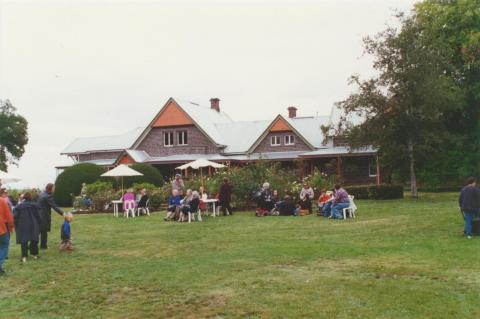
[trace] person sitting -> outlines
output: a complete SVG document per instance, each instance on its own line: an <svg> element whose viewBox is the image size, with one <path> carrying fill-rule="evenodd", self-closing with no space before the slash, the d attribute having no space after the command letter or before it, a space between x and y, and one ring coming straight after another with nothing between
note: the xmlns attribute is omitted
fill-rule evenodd
<svg viewBox="0 0 480 319"><path fill-rule="evenodd" d="M173 189L172 194L169 198L168 202L167 215L164 219L164 221L168 221L174 219L177 214L179 211L181 204L181 198L178 191L179 190Z"/></svg>
<svg viewBox="0 0 480 319"><path fill-rule="evenodd" d="M296 207L290 195L285 195L284 199L276 204L276 207L278 211L280 216L288 216L295 215Z"/></svg>
<svg viewBox="0 0 480 319"><path fill-rule="evenodd" d="M185 197L181 201L180 217L178 221L180 222L185 221L185 217L187 217L190 210L190 203L193 198L192 190L191 189L187 189Z"/></svg>
<svg viewBox="0 0 480 319"><path fill-rule="evenodd" d="M137 205L139 209L140 208L143 209L144 213L147 208L147 203L149 199L149 197L145 188L143 188L140 192L140 197Z"/></svg>
<svg viewBox="0 0 480 319"><path fill-rule="evenodd" d="M135 195L132 188L128 188L126 193L122 196L123 206L124 212L127 208L127 203L129 202L133 202L134 206L135 209L136 207Z"/></svg>
<svg viewBox="0 0 480 319"><path fill-rule="evenodd" d="M342 212L344 208L348 208L350 205L350 200L348 194L345 189L342 188L340 184L336 184L335 187L335 195L332 201L331 216L328 217L330 218L339 219L343 219L343 214Z"/></svg>
<svg viewBox="0 0 480 319"><path fill-rule="evenodd" d="M333 200L332 194L331 192L327 192L325 188L324 187L321 191L320 198L319 196L317 207L318 205L318 215L321 216L325 216L325 213L330 214L331 201Z"/></svg>
<svg viewBox="0 0 480 319"><path fill-rule="evenodd" d="M203 215L206 212L207 208L207 203L204 201L208 199L208 195L205 191L204 187L202 186L200 186L199 191L199 197L200 201L199 208Z"/></svg>
<svg viewBox="0 0 480 319"><path fill-rule="evenodd" d="M188 219L188 215L189 213L194 214L198 212L200 201L199 195L198 191L195 191L187 190L187 196L184 200L182 207L181 217L179 221L187 221ZM199 217L199 220L201 220L201 217Z"/></svg>
<svg viewBox="0 0 480 319"><path fill-rule="evenodd" d="M309 214L312 214L312 205L311 201L314 197L314 192L312 188L310 187L308 183L304 183L303 187L300 193L300 205L302 210L308 210Z"/></svg>
<svg viewBox="0 0 480 319"><path fill-rule="evenodd" d="M254 193L254 198L257 204L256 216L261 217L265 216L266 215L274 208L274 204L272 200L272 194L270 190L269 191L270 184L267 182L265 182L260 189L260 190Z"/></svg>

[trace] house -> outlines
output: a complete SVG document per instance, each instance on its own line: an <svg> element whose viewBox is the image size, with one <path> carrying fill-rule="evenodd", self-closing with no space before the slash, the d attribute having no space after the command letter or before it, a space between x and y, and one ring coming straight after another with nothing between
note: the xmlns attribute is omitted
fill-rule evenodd
<svg viewBox="0 0 480 319"><path fill-rule="evenodd" d="M297 107L288 107L288 116L278 115L272 120L262 121L234 121L220 109L220 101L217 97L210 100L210 106L204 106L179 99L170 98L151 121L147 127L134 129L121 135L103 137L77 138L60 153L69 156L76 163L86 162L108 167L113 167L119 164L147 163L156 167L166 176L171 176L177 166L196 159L205 158L212 161L226 163L234 166L260 160L279 162L282 166L294 168L300 175L309 174L315 167L329 174L335 174L339 180L348 184L380 182L380 172L377 159L377 152L370 147L350 151L341 138L324 134L322 126L333 124L339 120L338 110L334 108L329 116L296 117ZM352 122L359 121L359 118L352 118Z"/></svg>

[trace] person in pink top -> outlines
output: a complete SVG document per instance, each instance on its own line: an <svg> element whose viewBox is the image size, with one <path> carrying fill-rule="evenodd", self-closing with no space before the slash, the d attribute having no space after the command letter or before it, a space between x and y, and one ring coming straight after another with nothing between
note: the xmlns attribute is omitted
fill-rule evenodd
<svg viewBox="0 0 480 319"><path fill-rule="evenodd" d="M133 201L136 209L136 204L135 195L133 191L133 189L129 188L125 194L124 194L122 198L123 204L123 209L126 210L126 202L129 201Z"/></svg>

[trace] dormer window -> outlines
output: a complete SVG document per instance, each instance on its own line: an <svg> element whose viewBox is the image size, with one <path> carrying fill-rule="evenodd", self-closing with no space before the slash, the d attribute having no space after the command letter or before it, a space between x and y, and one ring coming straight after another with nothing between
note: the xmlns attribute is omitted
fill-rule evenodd
<svg viewBox="0 0 480 319"><path fill-rule="evenodd" d="M187 136L187 131L178 131L177 133L177 137L178 145L188 145Z"/></svg>
<svg viewBox="0 0 480 319"><path fill-rule="evenodd" d="M280 136L272 136L271 139L271 146L280 146L281 144L281 140Z"/></svg>
<svg viewBox="0 0 480 319"><path fill-rule="evenodd" d="M295 143L295 136L293 135L286 135L285 138L285 145L294 145Z"/></svg>
<svg viewBox="0 0 480 319"><path fill-rule="evenodd" d="M172 132L164 132L164 146L166 147L170 147L174 145L174 133Z"/></svg>

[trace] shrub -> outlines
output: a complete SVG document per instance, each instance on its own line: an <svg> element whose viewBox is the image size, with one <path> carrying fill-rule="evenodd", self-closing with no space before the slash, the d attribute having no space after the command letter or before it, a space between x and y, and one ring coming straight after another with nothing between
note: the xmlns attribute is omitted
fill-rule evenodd
<svg viewBox="0 0 480 319"><path fill-rule="evenodd" d="M67 207L72 205L72 197L80 194L82 183L92 183L100 179L100 175L106 171L103 167L89 163L79 163L64 170L57 178L55 182L56 190L54 194L54 199L58 205Z"/></svg>
<svg viewBox="0 0 480 319"><path fill-rule="evenodd" d="M346 191L351 195L355 196L356 199L372 199L376 200L395 199L403 198L403 185L380 184L382 185L371 185L353 186L349 186L345 187Z"/></svg>
<svg viewBox="0 0 480 319"><path fill-rule="evenodd" d="M370 198L369 193L369 186L365 185L361 186L351 186L345 187L345 190L351 195L355 197L355 199L368 199Z"/></svg>
<svg viewBox="0 0 480 319"><path fill-rule="evenodd" d="M112 183L106 182L98 181L91 184L86 185L86 194L92 199L94 208L97 211L105 211L107 204L114 200L118 199L122 196L112 188Z"/></svg>
<svg viewBox="0 0 480 319"><path fill-rule="evenodd" d="M399 185L381 184L382 185L377 185L369 187L370 198L373 199L379 200L392 199L396 199L403 198L404 194L403 186Z"/></svg>
<svg viewBox="0 0 480 319"><path fill-rule="evenodd" d="M146 183L152 184L158 187L162 186L164 182L163 177L158 169L149 164L140 163L136 163L129 166L133 169L143 174L143 176L124 177L124 187L126 188L130 187L135 184Z"/></svg>
<svg viewBox="0 0 480 319"><path fill-rule="evenodd" d="M143 189L145 189L149 192L150 192L156 189L156 186L152 184L148 183L136 183L131 186L133 189L135 193L137 193Z"/></svg>

